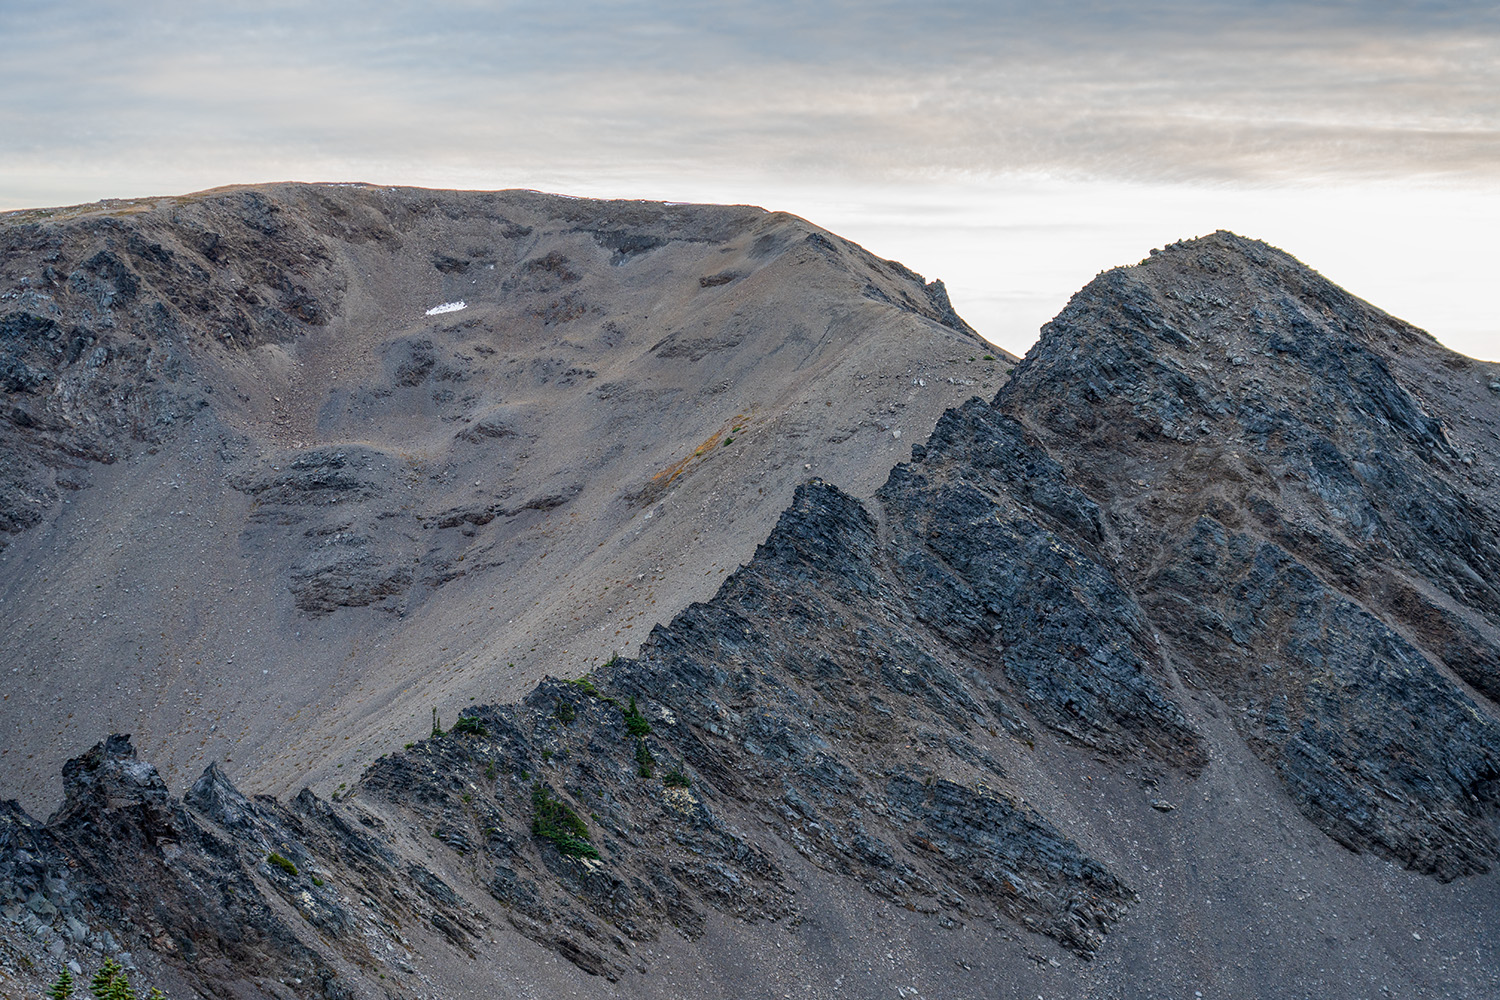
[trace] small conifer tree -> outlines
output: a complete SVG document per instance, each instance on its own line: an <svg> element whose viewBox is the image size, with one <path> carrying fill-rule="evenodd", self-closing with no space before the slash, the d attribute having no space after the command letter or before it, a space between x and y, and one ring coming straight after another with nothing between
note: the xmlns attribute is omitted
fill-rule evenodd
<svg viewBox="0 0 1500 1000"><path fill-rule="evenodd" d="M120 971L111 981L106 989L105 1000L136 1000L135 993L123 971Z"/></svg>
<svg viewBox="0 0 1500 1000"><path fill-rule="evenodd" d="M90 984L90 991L95 1000L110 1000L108 991L115 979L122 975L122 967L113 958L104 961L91 979Z"/></svg>
<svg viewBox="0 0 1500 1000"><path fill-rule="evenodd" d="M49 1000L70 1000L74 990L73 978L70 970L64 968L55 982L46 995Z"/></svg>

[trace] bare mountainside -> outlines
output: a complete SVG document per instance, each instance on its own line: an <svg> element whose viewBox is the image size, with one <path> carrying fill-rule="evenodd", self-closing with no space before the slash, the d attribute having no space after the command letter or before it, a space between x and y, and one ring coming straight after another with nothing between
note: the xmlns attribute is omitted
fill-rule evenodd
<svg viewBox="0 0 1500 1000"><path fill-rule="evenodd" d="M113 735L65 765L63 804L42 823L11 802L0 816L1 970L31 990L61 961L90 971L108 954L180 992L220 996L941 997L1491 998L1500 993L1500 480L1500 374L1340 290L1283 252L1221 232L1102 275L1074 297L995 396L955 406L868 499L809 477L749 562L623 657L578 680L546 679L514 703L471 706L448 732L387 752L333 796L245 797L215 764L178 798L125 736Z"/></svg>
<svg viewBox="0 0 1500 1000"><path fill-rule="evenodd" d="M573 674L636 647L653 625L712 592L764 537L799 479L815 474L867 496L948 406L999 383L1008 367L953 312L941 287L794 217L753 208L586 201L530 192L466 193L344 185L281 185L0 216L0 661L6 665L0 724L17 736L0 749L0 792L37 804L56 795L59 765L100 730L127 731L175 783L224 758L258 792L332 787L387 748L427 732L431 706L448 718L469 701L516 697L546 673Z"/></svg>

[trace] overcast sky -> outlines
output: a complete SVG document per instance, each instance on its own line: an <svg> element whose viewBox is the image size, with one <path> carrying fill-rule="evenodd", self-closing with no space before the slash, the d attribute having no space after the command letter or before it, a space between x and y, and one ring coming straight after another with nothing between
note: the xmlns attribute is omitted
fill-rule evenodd
<svg viewBox="0 0 1500 1000"><path fill-rule="evenodd" d="M230 183L290 179L494 188L522 186L585 195L747 202L793 211L949 284L957 308L987 336L1020 354L1070 294L1102 268L1139 259L1152 247L1223 226L1276 243L1362 295L1470 354L1500 358L1500 319L1486 304L1500 257L1500 4L1491 3L1091 2L848 2L320 3L0 2L0 210L191 190Z"/></svg>

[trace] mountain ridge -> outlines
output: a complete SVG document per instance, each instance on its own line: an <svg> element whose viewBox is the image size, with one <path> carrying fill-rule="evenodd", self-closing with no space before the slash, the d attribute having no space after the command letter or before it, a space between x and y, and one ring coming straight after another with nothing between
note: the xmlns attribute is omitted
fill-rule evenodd
<svg viewBox="0 0 1500 1000"><path fill-rule="evenodd" d="M1405 995L1486 996L1494 991L1500 806L1500 713L1493 698L1494 613L1484 546L1496 522L1493 372L1339 290L1280 250L1220 232L1101 276L1074 297L990 403L976 397L950 410L868 501L817 478L802 483L753 557L713 594L653 628L637 657L616 659L581 680L547 679L515 704L469 707L452 731L385 755L330 802L305 791L290 802L241 795L211 766L180 804L124 738L110 738L70 766L69 803L43 829L9 804L0 863L15 909L40 924L72 857L95 886L68 914L145 913L150 898L111 882L85 849L45 846L46 837L132 843L145 870L233 882L247 898L208 913L182 888L183 925L250 928L252 950L220 931L213 951L186 956L169 920L139 960L202 990L210 968L228 995L447 995L514 978L581 995L752 995L800 982L811 994L993 996L997 987L1066 996L1181 993L1358 997L1395 984ZM570 812L581 825L565 835L541 820Z"/></svg>

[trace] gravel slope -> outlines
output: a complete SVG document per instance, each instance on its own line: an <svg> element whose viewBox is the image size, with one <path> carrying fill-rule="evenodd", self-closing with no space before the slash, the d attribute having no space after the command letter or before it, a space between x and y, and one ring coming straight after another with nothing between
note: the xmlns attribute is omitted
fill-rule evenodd
<svg viewBox="0 0 1500 1000"><path fill-rule="evenodd" d="M0 658L8 672L0 724L23 735L0 751L0 792L40 809L56 796L59 765L106 730L128 732L177 787L211 759L231 760L247 789L284 793L308 784L326 791L385 749L425 733L433 706L450 719L465 703L514 697L547 673L568 675L635 648L652 626L713 591L766 534L799 480L813 473L867 496L952 403L996 388L1008 367L952 313L941 288L794 217L753 208L589 201L527 192L471 193L322 185L278 185L0 216L0 307L6 372L0 493Z"/></svg>

